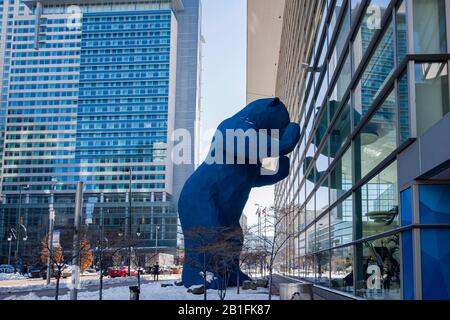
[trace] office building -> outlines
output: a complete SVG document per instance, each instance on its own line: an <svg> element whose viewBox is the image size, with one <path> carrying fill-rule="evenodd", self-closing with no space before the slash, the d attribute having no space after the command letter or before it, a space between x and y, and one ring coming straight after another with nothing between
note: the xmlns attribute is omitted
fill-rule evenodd
<svg viewBox="0 0 450 320"><path fill-rule="evenodd" d="M450 44L450 20L447 0L347 0L307 1L285 0L266 4L266 15L284 2L283 26L277 37L279 44L277 52L267 57L266 62L277 61L277 73L272 76L270 88L258 93L264 96L277 95L286 103L293 119L301 124L301 141L291 156L291 176L275 187L275 205L280 214L286 214L285 229L291 236L279 260L278 269L287 276L312 282L318 292L340 298L385 299L450 299L450 279L448 273L450 265L450 142L449 85L448 76ZM253 30L251 16L264 17L252 0L249 7L249 30ZM264 46L249 47L249 62ZM259 70L249 67L249 81L254 83ZM255 32L254 38L263 37L263 33ZM273 23L279 25L274 16Z"/></svg>
<svg viewBox="0 0 450 320"><path fill-rule="evenodd" d="M175 128L188 129L194 137L197 114L198 56L200 4L198 0L80 0L70 1L32 0L8 0L1 3L2 18L0 75L2 79L1 120L2 169L1 182L2 198L0 228L2 261L18 259L39 260L40 242L48 232L49 211L55 210L55 229L64 229L73 225L75 189L78 181L84 181L84 200L83 221L92 234L104 229L107 234L136 238L135 247L143 249L176 251L177 235L177 196L184 180L193 170L193 166L175 167L171 159L171 134Z"/></svg>

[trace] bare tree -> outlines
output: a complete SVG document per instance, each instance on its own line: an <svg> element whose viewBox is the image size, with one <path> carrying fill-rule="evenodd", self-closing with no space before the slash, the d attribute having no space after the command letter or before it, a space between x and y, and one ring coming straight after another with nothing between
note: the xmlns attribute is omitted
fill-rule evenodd
<svg viewBox="0 0 450 320"><path fill-rule="evenodd" d="M237 232L235 229L219 227L218 228L204 227L195 227L185 232L185 241L190 241L192 245L189 247L191 252L186 252L184 267L199 271L199 276L203 279L204 295L204 300L207 300L207 293L208 283L214 283L217 289L220 300L225 299L232 269L235 265L236 251L236 244L234 240Z"/></svg>
<svg viewBox="0 0 450 320"><path fill-rule="evenodd" d="M266 214L264 221L260 222L264 224L265 234L257 233L255 235L261 244L264 254L259 255L260 258L264 257L264 260L267 261L269 288L269 300L272 300L272 292L273 282L274 266L279 253L282 251L289 240L299 235L298 230L291 231L286 226L289 222L289 212L288 210L271 207L265 210ZM261 226L255 226L251 228L259 228L261 231Z"/></svg>
<svg viewBox="0 0 450 320"><path fill-rule="evenodd" d="M127 248L127 244L123 244L123 239L115 231L111 231L106 233L101 232L97 241L97 246L95 251L97 255L97 262L96 264L99 269L99 300L103 300L103 279L106 273L110 261L114 264L115 258L119 256L119 253L123 250Z"/></svg>
<svg viewBox="0 0 450 320"><path fill-rule="evenodd" d="M82 235L80 242L79 250L75 252L71 249L65 250L63 245L61 244L58 246L49 246L48 235L42 240L41 244L42 248L41 253L41 261L46 263L48 258L50 258L51 266L52 268L56 268L55 278L56 278L55 296L55 300L58 300L59 296L60 280L64 272L72 261L75 255L80 255L80 265L87 266L92 265L92 252L89 241L87 240L86 235ZM62 237L63 243L67 245L73 243L70 241L63 241L72 238L68 237ZM69 254L65 254L68 250Z"/></svg>

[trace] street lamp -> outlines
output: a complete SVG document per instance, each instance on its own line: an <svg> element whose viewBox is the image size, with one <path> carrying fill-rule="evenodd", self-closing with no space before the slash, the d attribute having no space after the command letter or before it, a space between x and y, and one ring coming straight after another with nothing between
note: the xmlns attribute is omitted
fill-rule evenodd
<svg viewBox="0 0 450 320"><path fill-rule="evenodd" d="M156 225L155 228L156 237L155 238L156 244L155 242L156 252L156 256L158 253L158 231L160 228L160 226L158 225Z"/></svg>
<svg viewBox="0 0 450 320"><path fill-rule="evenodd" d="M129 199L128 226L128 237L129 235L128 244L128 276L131 276L131 257L132 253L131 244L132 224L132 168L130 167L128 171L129 175Z"/></svg>
<svg viewBox="0 0 450 320"><path fill-rule="evenodd" d="M17 232L16 243L15 260L15 266L16 268L18 264L19 254L18 256L19 251L20 239L19 233L20 231L20 227L24 225L21 222L22 218L21 215L22 195L22 191L25 190L29 190L29 185L20 185L19 190L19 199L18 206L17 225ZM26 227L25 230L26 232Z"/></svg>
<svg viewBox="0 0 450 320"><path fill-rule="evenodd" d="M16 241L17 239L16 230L14 228L10 228L9 235L7 239L9 242L8 260L8 265L12 264L11 263L11 252L12 242L13 236Z"/></svg>
<svg viewBox="0 0 450 320"><path fill-rule="evenodd" d="M56 212L54 206L54 196L55 190L57 185L61 185L63 184L56 179L57 178L52 178L51 181L52 181L50 193L49 214L49 221L48 244L47 267L47 271L46 284L48 285L50 284L51 270L50 272L51 264L51 256L53 249L53 239L54 225Z"/></svg>

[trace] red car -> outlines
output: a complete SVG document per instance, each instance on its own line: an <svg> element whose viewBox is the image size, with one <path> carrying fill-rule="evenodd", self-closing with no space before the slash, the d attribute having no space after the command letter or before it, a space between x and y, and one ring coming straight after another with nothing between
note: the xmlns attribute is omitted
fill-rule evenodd
<svg viewBox="0 0 450 320"><path fill-rule="evenodd" d="M108 275L112 278L122 277L126 277L128 274L128 267L121 267L119 268L111 268L108 273ZM130 271L130 275L133 276L137 276L137 271L132 268Z"/></svg>

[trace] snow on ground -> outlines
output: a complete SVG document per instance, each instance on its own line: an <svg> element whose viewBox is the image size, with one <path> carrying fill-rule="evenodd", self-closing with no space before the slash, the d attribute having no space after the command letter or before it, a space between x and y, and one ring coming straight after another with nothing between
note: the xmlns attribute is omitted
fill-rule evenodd
<svg viewBox="0 0 450 320"><path fill-rule="evenodd" d="M166 283L173 284L173 281L161 282L145 284L141 286L140 300L203 300L203 295L195 295L188 293L186 287L175 287L177 286L162 288L161 283ZM246 291L242 290L240 294L238 295L235 288L228 288L226 296L226 300L268 300L267 289L260 288L254 291L250 290ZM129 300L130 295L128 286L122 286L106 289L103 292L103 300ZM39 297L33 292L24 296L11 296L7 298L10 300L51 300L55 297ZM99 293L96 291L86 292L79 292L78 297L79 300L98 300ZM213 290L208 290L208 300L219 300L217 291ZM69 300L69 293L58 298L61 300ZM274 296L273 299L278 300L279 296Z"/></svg>
<svg viewBox="0 0 450 320"><path fill-rule="evenodd" d="M18 273L0 273L0 281L13 280L17 280L26 279L28 278Z"/></svg>
<svg viewBox="0 0 450 320"><path fill-rule="evenodd" d="M0 287L0 293L9 293L29 291L35 291L55 288L55 279L52 278L52 283L48 285L44 284L43 285L44 281L37 283L24 282L13 286L6 286ZM103 277L103 284L105 285L112 284L129 283L138 281L136 277L128 278L127 277L121 278L113 278ZM85 288L89 286L99 285L99 279L98 278L94 279L81 279L80 284L81 288ZM70 283L70 278L65 279L61 279L60 288L67 288ZM174 279L175 280L179 278L179 276L159 276L164 279L170 280ZM21 278L18 280L28 279L25 277Z"/></svg>

